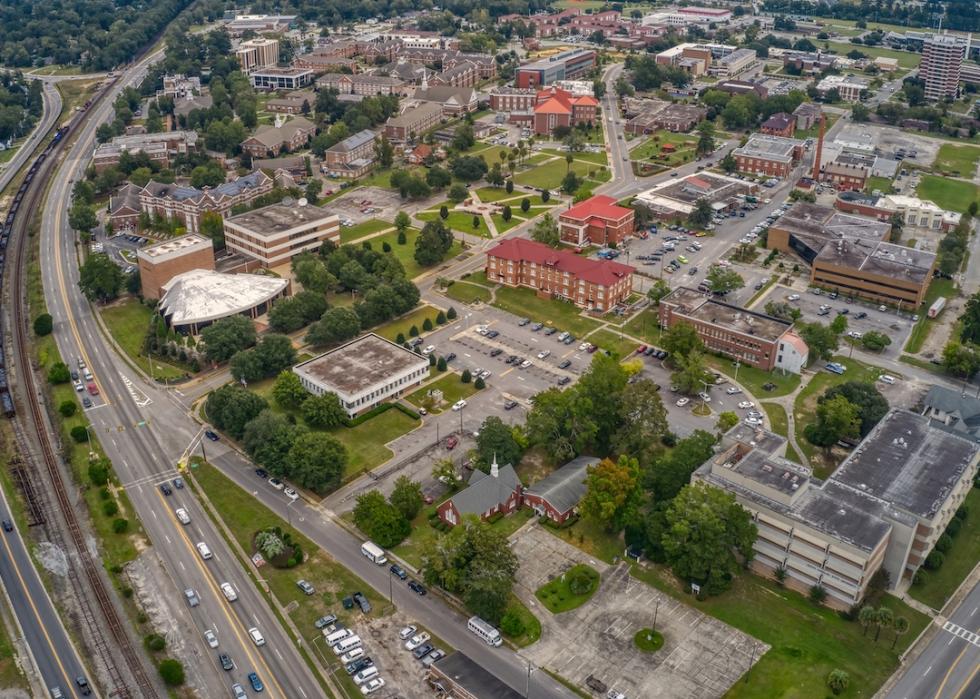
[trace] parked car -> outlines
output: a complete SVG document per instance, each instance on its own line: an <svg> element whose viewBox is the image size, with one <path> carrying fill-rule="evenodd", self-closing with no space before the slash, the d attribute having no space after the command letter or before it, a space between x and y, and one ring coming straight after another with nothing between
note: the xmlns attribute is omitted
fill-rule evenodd
<svg viewBox="0 0 980 699"><path fill-rule="evenodd" d="M427 592L426 588L420 583L414 580L412 580L408 583L408 587L413 591L420 596L426 596Z"/></svg>
<svg viewBox="0 0 980 699"><path fill-rule="evenodd" d="M349 675L353 675L368 667L375 665L371 657L366 656L349 663L345 667L345 669Z"/></svg>
<svg viewBox="0 0 980 699"><path fill-rule="evenodd" d="M430 635L425 632L417 634L405 642L404 646L406 650L412 651L430 640Z"/></svg>
<svg viewBox="0 0 980 699"><path fill-rule="evenodd" d="M503 406L505 410L511 410L517 406L517 402L511 399L505 401Z"/></svg>
<svg viewBox="0 0 980 699"><path fill-rule="evenodd" d="M738 403L738 407L741 409L750 409L754 407L753 403L749 401L743 401Z"/></svg>
<svg viewBox="0 0 980 699"><path fill-rule="evenodd" d="M274 489L281 490L284 488L283 482L277 478L273 477L268 480L268 482Z"/></svg>
<svg viewBox="0 0 980 699"><path fill-rule="evenodd" d="M461 399L452 405L452 411L459 411L466 407L467 403L465 399Z"/></svg>
<svg viewBox="0 0 980 699"><path fill-rule="evenodd" d="M372 606L367 598L360 592L355 592L353 596L354 601L360 608L362 612L366 614L371 612Z"/></svg>
<svg viewBox="0 0 980 699"><path fill-rule="evenodd" d="M212 430L205 430L204 434L206 438L212 441L219 441L220 437Z"/></svg>
<svg viewBox="0 0 980 699"><path fill-rule="evenodd" d="M304 579L301 579L296 582L297 587L299 587L305 594L309 596L315 594L315 589L313 585Z"/></svg>
<svg viewBox="0 0 980 699"><path fill-rule="evenodd" d="M426 643L411 651L416 659L420 660L434 650L434 646L430 643Z"/></svg>
<svg viewBox="0 0 980 699"><path fill-rule="evenodd" d="M331 614L329 615L323 616L317 619L314 623L315 629L322 629L333 624L337 621L336 615Z"/></svg>
<svg viewBox="0 0 980 699"><path fill-rule="evenodd" d="M403 568L396 564L392 564L389 569L391 573L397 577L402 580L407 580L407 574Z"/></svg>
<svg viewBox="0 0 980 699"><path fill-rule="evenodd" d="M412 636L417 632L417 628L413 625L408 626L404 627L399 631L399 638L402 640L406 640Z"/></svg>
<svg viewBox="0 0 980 699"><path fill-rule="evenodd" d="M676 401L676 406L679 407L683 407L687 405L690 401L690 399L686 397L682 397Z"/></svg>
<svg viewBox="0 0 980 699"><path fill-rule="evenodd" d="M375 677L364 683L361 687L361 692L366 696L371 694L379 690L385 686L385 680L379 677Z"/></svg>
<svg viewBox="0 0 980 699"><path fill-rule="evenodd" d="M458 438L454 436L447 437L445 442L445 446L447 450L451 450L455 448L458 444Z"/></svg>
<svg viewBox="0 0 980 699"><path fill-rule="evenodd" d="M564 360L558 364L558 368L561 369L565 369L571 366L571 360L567 359Z"/></svg>

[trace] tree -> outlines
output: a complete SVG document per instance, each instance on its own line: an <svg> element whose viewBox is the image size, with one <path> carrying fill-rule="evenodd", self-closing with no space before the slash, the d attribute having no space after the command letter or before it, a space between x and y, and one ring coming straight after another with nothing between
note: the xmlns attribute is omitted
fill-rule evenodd
<svg viewBox="0 0 980 699"><path fill-rule="evenodd" d="M411 531L411 525L398 508L388 502L379 491L371 491L357 497L353 513L355 525L373 541L383 548L392 548L405 539Z"/></svg>
<svg viewBox="0 0 980 699"><path fill-rule="evenodd" d="M305 420L310 426L328 429L340 425L347 419L347 415L336 393L326 392L318 395L311 395L302 402L302 412Z"/></svg>
<svg viewBox="0 0 980 699"><path fill-rule="evenodd" d="M812 357L829 360L838 348L838 335L825 325L816 322L812 323L799 323L796 327L798 332L809 348Z"/></svg>
<svg viewBox="0 0 980 699"><path fill-rule="evenodd" d="M345 307L335 307L327 310L322 316L320 320L311 326L305 340L314 345L320 346L337 344L356 337L360 331L361 327L360 319L354 311Z"/></svg>
<svg viewBox="0 0 980 699"><path fill-rule="evenodd" d="M122 270L111 259L108 255L101 253L95 253L89 255L79 269L79 287L88 300L105 303L117 298L124 282L124 276Z"/></svg>
<svg viewBox="0 0 980 699"><path fill-rule="evenodd" d="M707 226L711 222L714 212L711 206L711 202L706 198L699 198L688 216L688 221L692 226L699 227Z"/></svg>
<svg viewBox="0 0 980 699"><path fill-rule="evenodd" d="M49 335L53 330L53 320L51 315L47 313L42 313L35 318L33 325L34 334L39 337Z"/></svg>
<svg viewBox="0 0 980 699"><path fill-rule="evenodd" d="M728 152L722 159L719 164L724 171L729 174L734 173L738 167L736 158L733 156L732 152Z"/></svg>
<svg viewBox="0 0 980 699"><path fill-rule="evenodd" d="M277 404L286 409L298 409L309 394L307 392L298 376L294 372L287 370L283 370L277 377L273 386L272 395Z"/></svg>
<svg viewBox="0 0 980 699"><path fill-rule="evenodd" d="M646 468L643 475L643 486L652 493L652 500L657 503L668 503L690 482L691 474L712 455L716 441L716 436L704 430L697 430L689 436L677 442L673 449L652 460Z"/></svg>
<svg viewBox="0 0 980 699"><path fill-rule="evenodd" d="M659 305L661 299L671 292L670 286L664 279L659 279L654 281L647 293L647 298L655 305Z"/></svg>
<svg viewBox="0 0 980 699"><path fill-rule="evenodd" d="M451 147L458 151L465 151L470 149L475 143L475 138L473 125L464 121L455 130L451 143Z"/></svg>
<svg viewBox="0 0 980 699"><path fill-rule="evenodd" d="M78 405L74 400L67 400L59 403L59 412L63 417L68 418L76 414Z"/></svg>
<svg viewBox="0 0 980 699"><path fill-rule="evenodd" d="M93 208L81 202L77 202L69 208L68 221L71 228L81 233L88 233L98 225L98 221Z"/></svg>
<svg viewBox="0 0 980 699"><path fill-rule="evenodd" d="M411 219L405 211L399 211L396 215L394 221L394 225L399 232L405 232L411 225Z"/></svg>
<svg viewBox="0 0 980 699"><path fill-rule="evenodd" d="M386 169L391 167L393 163L394 149L392 145L383 134L380 139L376 140L374 146L375 155L381 168Z"/></svg>
<svg viewBox="0 0 980 699"><path fill-rule="evenodd" d="M417 516L424 503L422 490L420 482L411 480L408 476L402 475L395 481L392 492L389 497L390 502L402 515L406 520L411 521Z"/></svg>
<svg viewBox="0 0 980 699"><path fill-rule="evenodd" d="M338 280L329 270L323 260L309 255L301 255L295 258L292 265L295 277L306 291L314 292L322 295L338 285Z"/></svg>
<svg viewBox="0 0 980 699"><path fill-rule="evenodd" d="M706 277L710 290L715 293L723 295L740 288L744 287L744 279L733 269L716 266L711 267Z"/></svg>
<svg viewBox="0 0 980 699"><path fill-rule="evenodd" d="M703 351L704 346L693 325L680 321L668 329L661 337L661 343L664 349L674 356L685 356L696 350Z"/></svg>
<svg viewBox="0 0 980 699"><path fill-rule="evenodd" d="M563 178L561 184L561 190L565 193L570 195L575 193L578 189L581 183L579 177L575 172L570 170Z"/></svg>
<svg viewBox="0 0 980 699"><path fill-rule="evenodd" d="M286 416L266 409L246 424L242 436L242 443L246 451L256 463L262 466L275 476L284 477L289 473L289 453L298 434L305 432L305 428L300 428L292 424Z"/></svg>
<svg viewBox="0 0 980 699"><path fill-rule="evenodd" d="M223 222L221 214L215 211L206 211L201 214L199 225L199 232L203 235L211 239L213 246L216 250L224 249L225 245Z"/></svg>
<svg viewBox="0 0 980 699"><path fill-rule="evenodd" d="M228 384L212 392L207 399L205 406L205 413L208 418L217 428L227 432L236 439L241 439L246 424L268 407L267 402L260 396L236 384Z"/></svg>
<svg viewBox="0 0 980 699"><path fill-rule="evenodd" d="M464 184L456 183L449 189L448 196L449 200L457 204L463 201L469 197L469 190Z"/></svg>
<svg viewBox="0 0 980 699"><path fill-rule="evenodd" d="M830 330L836 334L839 335L846 331L848 324L847 318L844 314L839 314L830 322Z"/></svg>
<svg viewBox="0 0 980 699"><path fill-rule="evenodd" d="M866 636L869 628L877 622L877 610L873 607L869 605L864 606L862 606L858 614L858 620L863 629L863 635Z"/></svg>
<svg viewBox="0 0 980 699"><path fill-rule="evenodd" d="M910 622L906 617L898 616L893 620L893 630L894 634L893 641L891 648L894 649L897 643L899 637L908 632L910 628Z"/></svg>
<svg viewBox="0 0 980 699"><path fill-rule="evenodd" d="M860 422L859 435L864 438L889 410L889 403L872 383L857 381L849 381L830 388L818 399L818 403L830 400L837 396L843 396L857 409Z"/></svg>
<svg viewBox="0 0 980 699"><path fill-rule="evenodd" d="M414 259L420 266L427 267L437 264L442 261L451 248L454 240L452 232L441 220L427 222L423 228L415 242L415 250Z"/></svg>
<svg viewBox="0 0 980 699"><path fill-rule="evenodd" d="M663 535L662 542L668 563L677 577L684 581L698 582L706 594L718 594L729 587L740 566L740 560L751 560L757 531L750 514L737 503L734 495L704 483L699 482L684 487L666 510L668 526Z"/></svg>
<svg viewBox="0 0 980 699"><path fill-rule="evenodd" d="M963 378L971 378L980 368L980 356L972 346L964 345L954 340L947 343L943 350L942 357L942 364L945 370L954 375Z"/></svg>
<svg viewBox="0 0 980 699"><path fill-rule="evenodd" d="M508 179L505 184L505 191L509 194L513 193L514 185L513 180L509 179Z"/></svg>
<svg viewBox="0 0 980 699"><path fill-rule="evenodd" d="M185 673L184 668L181 662L177 660L168 658L160 662L158 669L161 677L167 686L175 687L183 685L185 681Z"/></svg>
<svg viewBox="0 0 980 699"><path fill-rule="evenodd" d="M523 453L523 449L514 435L514 428L506 424L498 416L490 416L485 419L480 428L476 443L476 465L484 471L489 472L491 463L496 459L497 463L504 465L509 464L517 466Z"/></svg>
<svg viewBox="0 0 980 699"><path fill-rule="evenodd" d="M521 200L520 208L522 212L526 213L529 211L531 204L530 200L526 197Z"/></svg>
<svg viewBox="0 0 980 699"><path fill-rule="evenodd" d="M232 376L237 380L256 381L269 376L275 375L293 364L296 359L296 352L291 341L287 336L278 334L270 334L263 337L253 349L239 351L230 359L230 368Z"/></svg>
<svg viewBox="0 0 980 699"><path fill-rule="evenodd" d="M738 424L740 420L738 415L733 411L726 411L719 414L716 426L720 433L726 433L736 425Z"/></svg>
<svg viewBox="0 0 980 699"><path fill-rule="evenodd" d="M826 681L828 687L834 695L838 695L845 691L849 685L849 677L848 673L840 669L834 669L829 674Z"/></svg>
<svg viewBox="0 0 980 699"><path fill-rule="evenodd" d="M318 202L320 194L322 190L323 182L318 179L310 179L307 184L304 194L307 200L314 205Z"/></svg>
<svg viewBox="0 0 980 699"><path fill-rule="evenodd" d="M875 642L879 641L880 634L882 629L891 626L894 620L894 614L890 608L882 606L876 612L876 629Z"/></svg>
<svg viewBox="0 0 980 699"><path fill-rule="evenodd" d="M464 182L473 182L481 179L488 172L488 167L485 161L482 157L472 156L461 156L454 159L450 165L450 169L454 177Z"/></svg>
<svg viewBox="0 0 980 699"><path fill-rule="evenodd" d="M317 432L306 432L298 435L289 451L288 459L289 467L289 477L291 481L320 494L334 490L340 484L347 461L347 450L340 441L328 434Z"/></svg>
<svg viewBox="0 0 980 699"><path fill-rule="evenodd" d="M970 342L976 344L980 344L980 291L970 296L967 300L964 306L964 311L959 320L962 325L960 339L964 342Z"/></svg>
<svg viewBox="0 0 980 699"><path fill-rule="evenodd" d="M553 247L557 247L560 243L560 236L557 223L550 213L546 213L543 217L536 222L532 228L531 235L532 240Z"/></svg>
<svg viewBox="0 0 980 699"><path fill-rule="evenodd" d="M634 456L642 463L648 463L650 459L659 448L660 441L669 429L666 412L661 399L658 386L651 380L644 378L627 385L622 391L618 407L620 422L612 443L616 451Z"/></svg>
<svg viewBox="0 0 980 699"><path fill-rule="evenodd" d="M605 459L587 469L586 484L586 492L580 504L580 509L583 515L603 524L609 532L620 532L631 519L635 517L639 509L641 498L641 491L639 485L639 469L637 460L623 454L617 462Z"/></svg>
<svg viewBox="0 0 980 699"><path fill-rule="evenodd" d="M696 152L698 156L703 156L711 154L715 149L715 132L713 123L709 121L705 121L698 125L697 129L699 136L696 148Z"/></svg>
<svg viewBox="0 0 980 699"><path fill-rule="evenodd" d="M459 479L456 467L451 458L438 460L434 465L431 474L433 479L438 482L445 484L454 492L459 488Z"/></svg>
<svg viewBox="0 0 980 699"><path fill-rule="evenodd" d="M206 346L204 352L208 361L219 362L227 361L236 353L255 344L256 338L256 331L254 325L250 319L241 315L235 315L217 320L201 332L201 337Z"/></svg>
<svg viewBox="0 0 980 699"><path fill-rule="evenodd" d="M71 378L70 371L67 365L62 362L56 362L50 369L48 373L48 378L49 382L55 385L64 384L69 382Z"/></svg>
<svg viewBox="0 0 980 699"><path fill-rule="evenodd" d="M699 350L693 350L687 354L675 354L673 358L677 370L671 374L671 379L681 393L693 394L703 390L706 383L710 385L714 381L713 376L707 369L703 352Z"/></svg>
<svg viewBox="0 0 980 699"><path fill-rule="evenodd" d="M857 406L853 405L844 395L838 395L817 404L816 422L807 425L804 430L804 435L808 441L817 446L821 446L828 449L841 439L858 437L860 430L860 419Z"/></svg>
<svg viewBox="0 0 980 699"><path fill-rule="evenodd" d="M600 454L607 453L616 430L620 423L619 407L618 403L627 385L628 375L623 366L613 358L603 353L596 353L588 369L581 377L575 386L574 397L576 411L589 413L596 430L592 443Z"/></svg>
<svg viewBox="0 0 980 699"><path fill-rule="evenodd" d="M503 210L502 208L501 216L504 221L510 221L512 217L512 211L510 205L504 205Z"/></svg>

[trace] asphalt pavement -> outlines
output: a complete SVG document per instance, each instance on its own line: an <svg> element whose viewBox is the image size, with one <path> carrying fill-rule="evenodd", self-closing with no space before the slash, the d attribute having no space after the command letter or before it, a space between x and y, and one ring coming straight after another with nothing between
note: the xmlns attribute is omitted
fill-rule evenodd
<svg viewBox="0 0 980 699"><path fill-rule="evenodd" d="M43 105L43 113L35 127L11 159L0 170L0 191L1 193L27 162L36 147L55 124L62 109L62 101L59 93L52 81L42 81L43 85L42 95Z"/></svg>

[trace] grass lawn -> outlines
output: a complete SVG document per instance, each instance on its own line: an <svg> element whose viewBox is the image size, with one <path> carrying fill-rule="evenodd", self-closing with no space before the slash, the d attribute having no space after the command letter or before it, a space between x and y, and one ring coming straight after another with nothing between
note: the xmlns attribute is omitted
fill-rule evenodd
<svg viewBox="0 0 980 699"><path fill-rule="evenodd" d="M476 194L482 202L489 203L519 197L520 192L508 193L504 187L492 187L488 186L477 189Z"/></svg>
<svg viewBox="0 0 980 699"><path fill-rule="evenodd" d="M406 242L403 246L397 243L398 233L394 230L370 240L373 250L382 250L385 242L389 244L393 254L401 263L409 279L415 278L439 266L425 267L420 266L415 260L415 242L419 234L418 229L410 228L406 233ZM450 260L462 252L462 242L455 241L445 258L445 262Z"/></svg>
<svg viewBox="0 0 980 699"><path fill-rule="evenodd" d="M25 690L29 687L29 683L19 669L14 656L14 649L5 625L0 624L0 686L7 688L12 688L16 687ZM540 625L538 625L538 635L540 635Z"/></svg>
<svg viewBox="0 0 980 699"><path fill-rule="evenodd" d="M949 597L970 572L980 559L980 489L973 488L966 497L964 504L968 509L969 513L945 558L943 566L938 571L923 571L928 576L924 584L910 586L909 593L912 597L937 610L941 609Z"/></svg>
<svg viewBox="0 0 980 699"><path fill-rule="evenodd" d="M644 310L629 320L623 327L626 333L643 340L648 344L658 345L660 339L661 333L659 326L659 318L656 308L652 307Z"/></svg>
<svg viewBox="0 0 980 699"><path fill-rule="evenodd" d="M693 160L696 156L697 137L689 134L677 134L661 130L651 135L641 144L630 150L630 157L635 160L652 160L662 165L670 167ZM665 144L670 144L676 149L672 152L666 153L662 149Z"/></svg>
<svg viewBox="0 0 980 699"><path fill-rule="evenodd" d="M622 557L625 547L624 540L618 535L610 534L602 525L589 518L581 517L572 524L560 529L551 526L542 520L543 529L591 555L609 564L613 564L615 558Z"/></svg>
<svg viewBox="0 0 980 699"><path fill-rule="evenodd" d="M940 177L932 175L924 175L921 180L916 193L920 198L932 201L942 208L965 214L970 204L978 198L978 190L977 186L969 182Z"/></svg>
<svg viewBox="0 0 980 699"><path fill-rule="evenodd" d="M941 146L933 163L933 169L971 179L977 169L977 163L980 158L980 148L972 147L949 143L945 143Z"/></svg>
<svg viewBox="0 0 980 699"><path fill-rule="evenodd" d="M491 295L489 290L485 287L457 280L446 291L446 295L450 298L457 301L469 304L478 300L485 303L490 301Z"/></svg>
<svg viewBox="0 0 980 699"><path fill-rule="evenodd" d="M819 122L807 129L796 129L793 136L798 139L804 139L809 137L816 138L819 133ZM826 117L826 129L829 130L839 117L835 115L828 114Z"/></svg>
<svg viewBox="0 0 980 699"><path fill-rule="evenodd" d="M913 327L905 347L904 351L914 354L919 352L934 327L941 320L929 318L925 312L920 312L919 319ZM943 296L950 299L959 295L959 290L954 281L935 277L930 283L922 308L928 309L938 297Z"/></svg>
<svg viewBox="0 0 980 699"><path fill-rule="evenodd" d="M892 179L885 177L871 176L867 178L866 183L865 191L869 193L878 190L885 194L892 193Z"/></svg>
<svg viewBox="0 0 980 699"><path fill-rule="evenodd" d="M907 52L877 47L871 47L847 43L829 42L830 49L844 56L855 48L871 58L882 57L895 58L901 68L912 69L917 68L921 60L921 55Z"/></svg>
<svg viewBox="0 0 980 699"><path fill-rule="evenodd" d="M770 420L772 431L784 437L788 437L788 418L783 406L777 403L764 402L760 404L765 411Z"/></svg>
<svg viewBox="0 0 980 699"><path fill-rule="evenodd" d="M577 608L588 601L599 587L599 573L593 568L584 564L580 564L573 567L559 577L555 578L538 589L535 594L538 600L550 611L554 614L565 612ZM586 591L578 593L572 591L570 584L573 578L578 578Z"/></svg>
<svg viewBox="0 0 980 699"><path fill-rule="evenodd" d="M467 398L476 392L473 382L463 383L459 374L449 372L437 380L427 384L404 398L409 402L418 407L425 407L430 413L441 413L460 399ZM440 408L429 397L429 391L434 389L441 390L443 394L443 401Z"/></svg>
<svg viewBox="0 0 980 699"><path fill-rule="evenodd" d="M349 227L341 227L340 239L342 244L349 243L374 233L393 227L393 224L379 219L370 219Z"/></svg>
<svg viewBox="0 0 980 699"><path fill-rule="evenodd" d="M800 376L788 373L784 375L778 371L768 372L743 364L737 369L737 382L756 397L760 399L787 395L797 388L800 382ZM732 360L707 354L706 358L708 366L731 378L735 377L736 371ZM771 391L764 390L763 386L768 383L772 383L777 387Z"/></svg>
<svg viewBox="0 0 980 699"><path fill-rule="evenodd" d="M362 612L344 610L341 603L342 598L360 590L372 601L372 615L381 616L389 609L387 602L359 578L335 561L311 541L296 531L290 531L293 541L299 544L310 557L304 562L292 569L277 569L269 565L263 566L261 572L279 603L288 610L288 614L304 636L311 638L318 634L313 625L314 620L330 612L346 622ZM285 522L210 464L198 461L192 470L193 481L208 497L214 509L227 526L236 542L249 554L253 553L252 540L256 532L276 525L284 531L290 530ZM317 593L308 596L295 585L302 578L314 584Z"/></svg>
<svg viewBox="0 0 980 699"><path fill-rule="evenodd" d="M382 464L392 457L393 453L385 444L412 430L419 425L420 421L414 419L397 409L391 409L355 427L338 427L329 432L345 445L348 453L348 462L343 475L345 481L363 471L370 470Z"/></svg>
<svg viewBox="0 0 980 699"><path fill-rule="evenodd" d="M474 214L450 210L448 216L445 220L445 224L451 229L455 231L459 231L488 238L490 237L490 232L483 217L479 215L475 216L480 224L474 229L473 224ZM440 218L438 208L434 210L425 211L417 214L416 218L423 221L434 221Z"/></svg>
<svg viewBox="0 0 980 699"><path fill-rule="evenodd" d="M830 670L839 668L850 674L850 687L841 696L846 698L871 697L898 665L898 656L916 637L928 622L928 618L888 594L881 603L910 621L909 633L899 637L895 649L891 648L893 637L888 630L883 631L878 643L873 642L873 635L865 636L859 623L845 621L833 610L812 604L802 595L779 587L774 583L750 574L741 574L727 593L701 601L680 591L657 569L643 569L633 566L634 576L700 610L772 646L744 678L731 687L725 695L726 699L804 699L829 696L825 683Z"/></svg>
<svg viewBox="0 0 980 699"><path fill-rule="evenodd" d="M600 326L596 321L580 315L579 310L573 303L556 300L540 298L530 289L501 286L496 289L496 299L493 305L518 316L522 316L571 332L579 337Z"/></svg>
<svg viewBox="0 0 980 699"><path fill-rule="evenodd" d="M498 233L503 233L526 221L528 218L523 218L524 214L523 215L518 207L516 212L512 212L512 216L510 220L505 220L502 215L496 214L490 216ZM526 216L531 217L536 214L530 211Z"/></svg>
<svg viewBox="0 0 980 699"><path fill-rule="evenodd" d="M144 340L151 320L154 315L153 310L132 298L101 310L102 318L114 339L138 367L158 379L174 380L183 377L188 373L175 366L161 361L155 356L150 367L150 361L143 352Z"/></svg>
<svg viewBox="0 0 980 699"><path fill-rule="evenodd" d="M587 162L592 164L607 165L608 162L605 151L594 152L584 151L572 152L572 154L575 160ZM554 149L543 149L541 153L560 158L563 162L568 152Z"/></svg>
<svg viewBox="0 0 980 699"><path fill-rule="evenodd" d="M438 311L434 308L427 305L422 305L408 314L377 327L372 331L390 340L395 341L399 333L403 334L405 338L409 337L410 328L415 325L421 334L424 320L428 318L432 322L434 327Z"/></svg>
<svg viewBox="0 0 980 699"><path fill-rule="evenodd" d="M631 339L621 337L619 333L606 328L602 328L588 336L588 341L603 349L608 350L615 357L619 359L626 359L637 348L637 344Z"/></svg>
<svg viewBox="0 0 980 699"><path fill-rule="evenodd" d="M504 635L511 643L520 648L530 645L538 640L541 635L541 626L540 622L537 618L523 603L516 595L511 595L511 599L506 609L505 614L509 613L517 616L521 621L525 631L519 636Z"/></svg>
<svg viewBox="0 0 980 699"><path fill-rule="evenodd" d="M560 186L568 170L567 163L561 160L543 164L516 175L515 182L522 185L553 190ZM598 171L601 166L595 164L579 161L573 161L570 168L581 178L588 178L590 171L596 171L596 179L600 179Z"/></svg>

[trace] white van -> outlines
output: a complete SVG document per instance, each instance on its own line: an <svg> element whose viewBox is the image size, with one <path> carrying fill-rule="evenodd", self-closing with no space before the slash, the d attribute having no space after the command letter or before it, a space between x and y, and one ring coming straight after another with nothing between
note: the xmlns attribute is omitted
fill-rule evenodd
<svg viewBox="0 0 980 699"><path fill-rule="evenodd" d="M204 560L208 560L212 558L212 554L208 546L203 542L199 542L195 545L197 549Z"/></svg>
<svg viewBox="0 0 980 699"><path fill-rule="evenodd" d="M358 635L352 635L342 640L333 647L334 655L341 655L353 649L362 645L362 642Z"/></svg>
<svg viewBox="0 0 980 699"><path fill-rule="evenodd" d="M324 634L326 642L328 645L332 646L353 634L352 630L346 629L340 629L328 634Z"/></svg>
<svg viewBox="0 0 980 699"><path fill-rule="evenodd" d="M368 541L362 544L361 549L362 554L377 565L383 565L387 563L387 559L382 549L372 542Z"/></svg>
<svg viewBox="0 0 980 699"><path fill-rule="evenodd" d="M83 375L86 381L90 381L94 378L92 373L91 372L88 368L84 368L83 371Z"/></svg>
<svg viewBox="0 0 980 699"><path fill-rule="evenodd" d="M256 646L263 646L266 642L263 636L257 627L253 627L248 629L249 634Z"/></svg>
<svg viewBox="0 0 980 699"><path fill-rule="evenodd" d="M879 381L890 385L895 384L896 380L894 376L884 374L879 377Z"/></svg>
<svg viewBox="0 0 980 699"><path fill-rule="evenodd" d="M360 685L375 677L380 673L376 666L372 665L362 670L353 676L354 682L358 685Z"/></svg>
<svg viewBox="0 0 980 699"><path fill-rule="evenodd" d="M187 511L183 508L177 508L175 511L175 515L181 524L185 525L189 524L191 520Z"/></svg>

